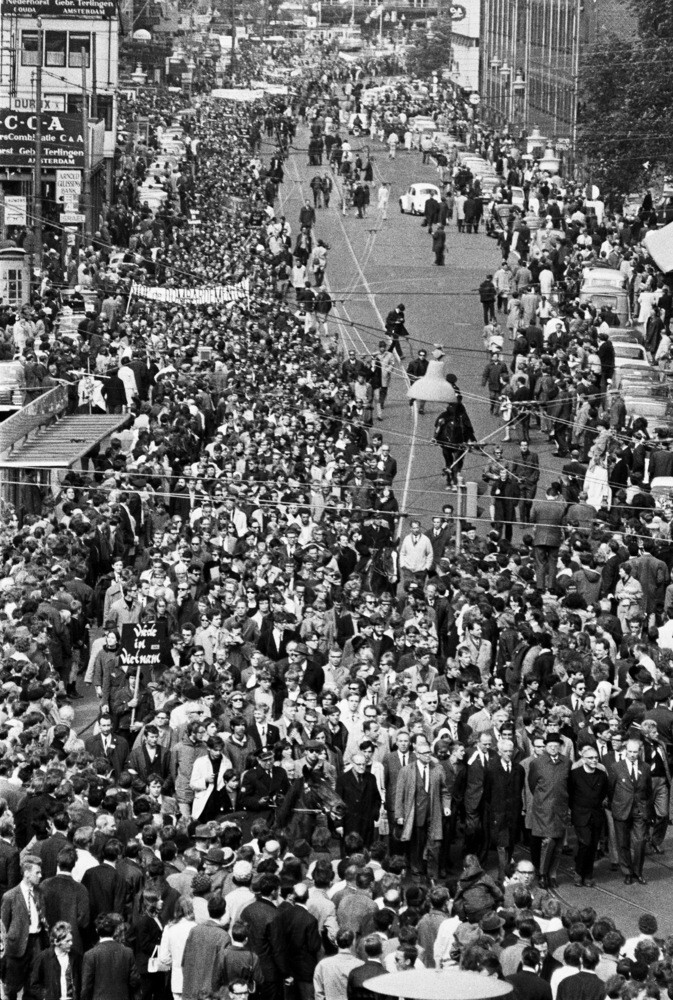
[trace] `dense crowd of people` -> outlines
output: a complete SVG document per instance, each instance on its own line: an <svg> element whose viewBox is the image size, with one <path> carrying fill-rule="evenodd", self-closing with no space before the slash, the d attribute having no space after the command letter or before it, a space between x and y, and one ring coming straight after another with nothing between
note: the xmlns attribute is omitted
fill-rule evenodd
<svg viewBox="0 0 673 1000"><path fill-rule="evenodd" d="M155 1000L258 995L265 1000L372 1000L366 981L387 971L458 967L508 979L520 1000L656 1000L673 984L673 941L660 939L655 917L644 913L633 937L594 909L591 888L612 868L638 893L666 846L673 756L673 556L669 516L655 507L644 481L670 454L663 444L648 452L646 422L626 429L602 346L610 319L576 303L571 276L584 258L633 269L632 296L646 294L667 330L667 290L610 213L589 228L578 191L554 201L546 177L531 178L527 205L537 196L541 225L527 247L523 220L503 265L479 290L491 347L498 314L512 316L513 367L495 349L483 375L494 413L509 399L508 429L521 445L512 463L495 447L483 471L493 529L486 537L464 521L457 553L454 507L439 503L429 525L399 510L395 451L378 425L404 327L404 305L392 310L373 356L340 355L327 319L326 246L315 238L314 221L325 194L302 207L299 224L281 214L284 156L300 127L322 138L326 111L341 97L360 110L359 77L307 59L295 95L249 106L204 97L190 110L179 95L147 91L141 106L152 127L148 143L121 152L116 198L73 270L52 261L15 349L73 388L72 405L129 414L128 427L66 476L56 497L30 476L2 518L2 689L0 693L0 908L4 995L56 1000ZM460 99L401 85L380 109L383 120L418 110L445 116L447 129L474 131ZM138 196L165 130L180 121L186 160L163 178L168 198L154 212ZM475 436L456 384L456 397L435 429L450 478ZM94 307L68 341L48 338L62 284L96 293ZM128 295L131 280L163 290L247 284L245 294L203 305ZM532 422L571 460L539 499L540 459L529 443ZM75 710L83 678L100 702L95 725L78 734ZM137 670L127 652L145 632L159 637L160 653L151 669ZM572 856L585 907L567 907L556 892ZM428 351L420 346L409 379L422 378ZM445 199L456 198L454 176L443 178ZM88 366L97 377L78 381L72 373ZM517 507L525 533L513 543ZM197 230L186 223L190 208L200 213Z"/></svg>

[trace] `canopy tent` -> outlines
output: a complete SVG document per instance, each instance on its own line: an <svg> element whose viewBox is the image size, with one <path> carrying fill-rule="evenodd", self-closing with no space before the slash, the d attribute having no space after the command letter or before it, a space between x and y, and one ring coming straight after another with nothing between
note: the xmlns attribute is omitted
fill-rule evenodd
<svg viewBox="0 0 673 1000"><path fill-rule="evenodd" d="M665 273L673 270L673 223L671 223L660 230L652 230L647 233L644 240L644 244L647 250L659 268Z"/></svg>

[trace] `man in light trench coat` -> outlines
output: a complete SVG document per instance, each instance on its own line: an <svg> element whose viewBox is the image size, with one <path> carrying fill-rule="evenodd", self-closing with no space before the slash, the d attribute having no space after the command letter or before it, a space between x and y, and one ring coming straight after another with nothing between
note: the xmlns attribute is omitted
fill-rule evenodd
<svg viewBox="0 0 673 1000"><path fill-rule="evenodd" d="M444 771L440 765L431 759L431 748L424 736L418 736L414 750L416 759L400 770L396 789L395 812L398 839L410 843L411 870L415 874L426 873L429 878L439 878L439 854L443 831L443 818L451 815L451 798L447 788ZM427 863L427 872L423 872Z"/></svg>

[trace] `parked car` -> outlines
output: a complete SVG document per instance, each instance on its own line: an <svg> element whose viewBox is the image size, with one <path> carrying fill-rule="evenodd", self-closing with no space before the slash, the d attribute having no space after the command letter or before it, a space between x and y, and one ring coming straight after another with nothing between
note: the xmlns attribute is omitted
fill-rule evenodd
<svg viewBox="0 0 673 1000"><path fill-rule="evenodd" d="M620 341L613 343L615 355L615 368L630 368L628 369L641 368L650 369L651 365L644 347L642 345Z"/></svg>
<svg viewBox="0 0 673 1000"><path fill-rule="evenodd" d="M673 402L668 389L664 384L653 385L632 383L625 383L622 392L627 412L630 419L634 419L639 416L644 417L649 420L668 420L673 416Z"/></svg>
<svg viewBox="0 0 673 1000"><path fill-rule="evenodd" d="M416 215L423 214L426 202L429 197L434 196L441 201L441 194L439 188L434 185L423 182L422 183L412 184L407 191L399 199L400 212L403 214L409 214Z"/></svg>
<svg viewBox="0 0 673 1000"><path fill-rule="evenodd" d="M419 115L409 119L409 126L412 131L429 132L435 132L437 128L437 125L434 119L430 117Z"/></svg>
<svg viewBox="0 0 673 1000"><path fill-rule="evenodd" d="M613 287L619 289L625 289L627 285L627 276L619 270L608 267L593 267L584 269L581 288L583 290L596 287L607 286Z"/></svg>
<svg viewBox="0 0 673 1000"><path fill-rule="evenodd" d="M673 221L673 194L665 194L662 198L657 201L655 207L658 225L662 227Z"/></svg>
<svg viewBox="0 0 673 1000"><path fill-rule="evenodd" d="M636 327L609 327L608 333L609 339L613 341L618 342L643 344L643 335Z"/></svg>
<svg viewBox="0 0 673 1000"><path fill-rule="evenodd" d="M658 369L652 367L646 368L640 368L616 368L614 376L612 380L612 387L623 393L628 392L630 387L634 386L638 387L647 386L656 388L663 383Z"/></svg>
<svg viewBox="0 0 673 1000"><path fill-rule="evenodd" d="M627 291L608 283L587 287L583 285L580 290L580 304L590 303L598 310L604 307L611 306L619 321L620 326L627 326L631 318L630 304Z"/></svg>

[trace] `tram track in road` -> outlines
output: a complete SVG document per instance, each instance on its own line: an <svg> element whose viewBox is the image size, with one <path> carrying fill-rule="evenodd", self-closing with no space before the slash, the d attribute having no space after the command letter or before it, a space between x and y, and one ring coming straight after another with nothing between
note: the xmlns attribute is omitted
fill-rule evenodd
<svg viewBox="0 0 673 1000"><path fill-rule="evenodd" d="M631 907L642 913L652 913L656 908L655 902L651 900L650 905L644 905L625 892L620 892L615 889L598 882L595 886L580 890L583 899L579 902L568 899L567 893L564 895L564 886L550 890L551 894L567 907L573 907L585 905L594 905L596 901L592 894L598 892L618 902L622 905ZM647 863L656 865L669 873L673 873L673 865L662 860L660 856L647 854ZM571 867L561 865L559 870L572 883L575 873ZM652 881L650 890L660 888L659 881ZM640 888L644 888L647 893L647 887L638 887L634 891L638 892Z"/></svg>
<svg viewBox="0 0 673 1000"><path fill-rule="evenodd" d="M380 227L373 227L368 230L363 259L359 258L338 206L334 206L341 236L355 265L356 272L353 282L347 282L348 291L346 299L360 288L364 289L363 295L380 324L380 334L369 333L372 341L385 335L385 321L376 301L376 294L372 289L364 272L375 250L376 240ZM369 355L375 353L375 345L366 341L344 300L334 304L332 312L339 327L342 341L358 353ZM400 500L400 510L407 511L409 502L417 444L418 418L417 407L410 409L412 421L411 426L407 431L410 441L404 469L404 483ZM291 183L290 193L280 198L281 209L285 215L285 207L298 192L302 205L306 199L305 186L298 166L297 155L291 151L287 164L287 175ZM398 385L400 397L399 402L406 403L406 390L411 382L401 359L395 353L395 372L402 377ZM325 283L330 295L334 297L329 279L326 274ZM341 196L338 178L335 178L335 191ZM402 529L403 519L399 519L398 532ZM385 424L381 424L380 428L385 434Z"/></svg>

